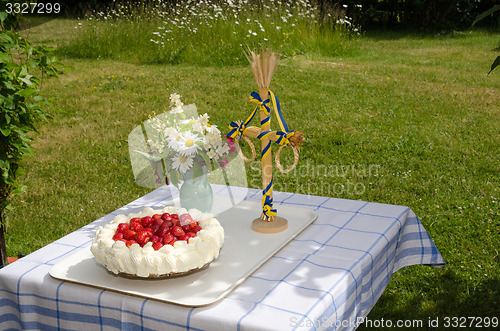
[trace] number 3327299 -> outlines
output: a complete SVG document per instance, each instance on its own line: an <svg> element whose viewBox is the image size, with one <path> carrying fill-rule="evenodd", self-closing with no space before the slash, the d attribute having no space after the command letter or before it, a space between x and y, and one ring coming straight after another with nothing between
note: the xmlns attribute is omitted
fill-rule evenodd
<svg viewBox="0 0 500 331"><path fill-rule="evenodd" d="M13 3L7 2L5 11L9 14L13 13L14 14L57 14L61 12L61 7L59 3Z"/></svg>

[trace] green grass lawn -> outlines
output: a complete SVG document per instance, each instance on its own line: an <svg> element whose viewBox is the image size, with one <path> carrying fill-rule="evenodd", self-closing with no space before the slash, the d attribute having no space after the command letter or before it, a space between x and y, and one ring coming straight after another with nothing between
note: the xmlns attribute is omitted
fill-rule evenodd
<svg viewBox="0 0 500 331"><path fill-rule="evenodd" d="M383 296L369 315L369 319L423 319L462 316L500 316L500 209L499 205L500 141L500 69L486 75L500 43L500 33L476 31L429 36L404 33L368 33L358 39L349 54L340 58L307 54L283 59L270 86L280 99L283 111L290 127L304 132L307 139L301 151L301 159L297 170L287 175L275 175L275 189L294 192L409 206L417 214L447 262L442 270L419 266L407 267L395 273ZM13 198L13 210L5 212L9 230L6 235L8 255L27 254L89 223L150 191L134 184L128 153L127 135L151 114L168 110L168 96L174 92L180 93L185 104L196 103L200 113L209 113L212 123L224 128L233 120L246 118L253 107L247 97L256 87L249 65L222 67L183 65L138 64L134 61L61 57L61 62L73 68L60 77L46 80L42 84L46 95L57 98L56 105L62 110L41 126L36 142L36 157L26 160L27 173L22 180L29 188L25 194ZM30 36L35 42L58 46L70 40L77 20L52 20L30 30ZM248 182L256 189L260 184L259 163L248 164ZM289 165L293 158L288 154L283 162Z"/></svg>

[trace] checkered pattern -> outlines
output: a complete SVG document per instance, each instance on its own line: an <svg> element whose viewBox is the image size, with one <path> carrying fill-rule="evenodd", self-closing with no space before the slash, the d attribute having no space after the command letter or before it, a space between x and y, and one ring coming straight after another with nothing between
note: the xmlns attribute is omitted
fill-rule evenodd
<svg viewBox="0 0 500 331"><path fill-rule="evenodd" d="M407 207L278 192L274 193L275 206L279 211L280 205L289 205L315 210L319 215L317 220L268 261L224 299L206 307L185 307L53 279L48 273L51 267L77 250L89 245L96 228L110 221L115 215L140 211L146 206L160 208L178 194L173 188L164 186L106 216L7 266L0 270L0 329L85 330L129 330L133 329L150 330L342 330L355 329L357 318L366 317L385 289L392 274L402 267L417 264L442 266L445 262L415 214ZM258 190L232 188L232 194L246 192L246 199L260 201L262 193ZM215 199L228 194L227 188L214 185Z"/></svg>

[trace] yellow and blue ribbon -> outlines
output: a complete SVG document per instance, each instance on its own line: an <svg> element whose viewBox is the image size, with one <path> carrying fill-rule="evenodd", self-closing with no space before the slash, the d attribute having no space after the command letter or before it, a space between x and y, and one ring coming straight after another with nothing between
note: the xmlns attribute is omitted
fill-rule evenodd
<svg viewBox="0 0 500 331"><path fill-rule="evenodd" d="M273 185L273 178L271 178L271 180L267 187L263 190L262 204L263 208L263 214L268 218L272 217L277 215L277 210L273 208L273 199L270 194L271 194Z"/></svg>

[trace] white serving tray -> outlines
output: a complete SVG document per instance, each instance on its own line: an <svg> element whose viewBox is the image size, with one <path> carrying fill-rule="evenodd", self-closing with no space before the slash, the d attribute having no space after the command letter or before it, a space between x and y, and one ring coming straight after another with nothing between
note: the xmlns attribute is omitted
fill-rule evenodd
<svg viewBox="0 0 500 331"><path fill-rule="evenodd" d="M218 259L210 264L208 268L185 276L163 279L130 279L113 275L95 261L89 247L84 248L53 266L50 271L51 276L58 279L100 288L148 298L186 306L206 306L222 299L317 218L315 211L282 205L279 206L279 216L286 218L288 222L288 229L280 233L272 234L257 233L251 229L252 220L260 215L261 206L259 202L243 201L234 207L215 216L225 229L225 240Z"/></svg>

